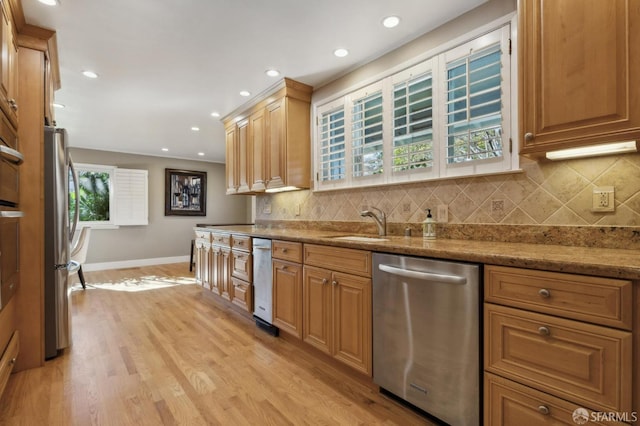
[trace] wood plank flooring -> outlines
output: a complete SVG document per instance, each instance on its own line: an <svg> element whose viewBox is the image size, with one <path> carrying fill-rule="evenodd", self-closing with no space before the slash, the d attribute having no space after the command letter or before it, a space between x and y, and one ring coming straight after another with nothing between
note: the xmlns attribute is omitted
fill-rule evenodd
<svg viewBox="0 0 640 426"><path fill-rule="evenodd" d="M218 307L198 285L180 285L156 290L127 292L90 288L72 293L73 346L62 355L46 363L44 367L13 374L0 401L0 424L5 425L359 425L415 425L431 423L287 341L270 336L257 328L251 321L232 311ZM171 276L190 276L187 263L85 273L88 283L109 282L148 275Z"/></svg>

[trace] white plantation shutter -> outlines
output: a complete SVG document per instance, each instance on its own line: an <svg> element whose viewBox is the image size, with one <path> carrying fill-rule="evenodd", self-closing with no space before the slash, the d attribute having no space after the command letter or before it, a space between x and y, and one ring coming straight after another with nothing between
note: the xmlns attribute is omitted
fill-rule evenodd
<svg viewBox="0 0 640 426"><path fill-rule="evenodd" d="M433 141L433 81L431 72L429 72L394 85L393 94L394 107L393 122L393 152L392 156L393 172L398 172L422 168L430 168L434 166Z"/></svg>
<svg viewBox="0 0 640 426"><path fill-rule="evenodd" d="M116 168L114 174L115 214L114 225L148 225L148 170L140 170Z"/></svg>
<svg viewBox="0 0 640 426"><path fill-rule="evenodd" d="M383 107L382 103L383 99L381 90L360 98L353 101L352 106L351 126L352 134L352 175L355 177L372 176L383 172Z"/></svg>
<svg viewBox="0 0 640 426"><path fill-rule="evenodd" d="M318 176L318 180L320 184L333 181L346 179L346 152L345 129L345 117L344 106L341 102L336 105L330 105L322 111L320 111L318 129L319 152L317 166Z"/></svg>

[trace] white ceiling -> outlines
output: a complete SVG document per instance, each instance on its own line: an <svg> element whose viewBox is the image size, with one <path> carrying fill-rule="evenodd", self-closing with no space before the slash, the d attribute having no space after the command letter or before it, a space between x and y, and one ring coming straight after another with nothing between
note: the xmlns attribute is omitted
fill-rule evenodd
<svg viewBox="0 0 640 426"><path fill-rule="evenodd" d="M55 94L56 102L67 106L55 111L58 126L67 128L71 146L77 147L216 162L224 162L224 130L219 118L210 117L213 111L226 115L250 100L239 95L240 90L248 90L255 96L279 81L264 74L267 68L276 68L284 75L317 88L477 6L487 0L255 0L61 0L61 5L50 7L33 0L22 0L27 23L56 30L58 45L62 88ZM382 27L381 20L390 14L401 17L401 24L392 30ZM332 52L339 47L347 48L351 54L344 58L336 58ZM88 69L98 72L99 78L94 80L84 77L81 72ZM200 132L191 131L192 126L200 127Z"/></svg>

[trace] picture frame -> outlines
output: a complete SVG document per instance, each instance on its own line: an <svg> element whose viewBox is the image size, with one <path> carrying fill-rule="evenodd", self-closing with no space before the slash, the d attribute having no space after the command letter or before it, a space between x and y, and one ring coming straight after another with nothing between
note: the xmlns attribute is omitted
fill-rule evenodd
<svg viewBox="0 0 640 426"><path fill-rule="evenodd" d="M165 216L206 216L206 186L207 172L193 171L165 168Z"/></svg>

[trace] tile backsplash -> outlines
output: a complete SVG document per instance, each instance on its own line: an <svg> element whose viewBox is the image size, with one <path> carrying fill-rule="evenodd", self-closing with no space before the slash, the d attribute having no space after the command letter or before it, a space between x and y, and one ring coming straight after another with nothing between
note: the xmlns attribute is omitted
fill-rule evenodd
<svg viewBox="0 0 640 426"><path fill-rule="evenodd" d="M454 224L562 225L595 226L640 226L640 154L552 162L537 162L521 157L521 172L499 175L441 180L417 183L323 192L303 191L259 195L256 199L256 221L353 221L362 222L370 220L359 215L361 209L373 206L385 210L389 223L416 223L424 220L426 208L431 208L434 213L438 205L448 205L448 222ZM615 186L615 212L607 213L591 212L594 187Z"/></svg>

